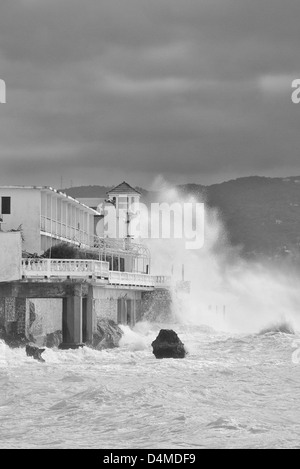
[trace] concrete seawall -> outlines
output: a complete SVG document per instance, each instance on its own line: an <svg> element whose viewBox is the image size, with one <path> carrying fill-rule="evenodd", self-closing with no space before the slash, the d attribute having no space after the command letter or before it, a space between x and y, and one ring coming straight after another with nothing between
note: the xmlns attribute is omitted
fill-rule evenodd
<svg viewBox="0 0 300 469"><path fill-rule="evenodd" d="M172 302L168 289L161 289L146 291L140 289L102 285L97 285L96 283L78 280L70 280L58 282L48 280L40 281L17 281L0 283L0 328L9 339L14 340L32 341L40 345L46 345L50 343L57 346L59 340L67 347L92 342L93 335L97 329L97 319L110 319L119 324L134 326L137 321L142 319L155 320L162 317L171 317Z"/></svg>

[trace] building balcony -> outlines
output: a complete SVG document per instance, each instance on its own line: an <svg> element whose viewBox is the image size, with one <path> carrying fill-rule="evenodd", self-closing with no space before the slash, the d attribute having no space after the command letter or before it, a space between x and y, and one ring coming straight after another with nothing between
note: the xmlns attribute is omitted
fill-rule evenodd
<svg viewBox="0 0 300 469"><path fill-rule="evenodd" d="M65 242L73 244L77 246L88 248L92 245L91 242L92 238L89 234L87 229L79 228L61 221L53 220L47 217L41 216L41 222L40 231L41 235L48 237L53 238L62 242Z"/></svg>
<svg viewBox="0 0 300 469"><path fill-rule="evenodd" d="M144 288L168 288L171 284L171 278L166 276L157 276L140 273L129 272L109 271L109 262L92 260L68 259L22 259L22 279L58 279L63 280L75 278L80 279L87 279L104 282L108 285L117 286Z"/></svg>
<svg viewBox="0 0 300 469"><path fill-rule="evenodd" d="M135 286L140 287L165 288L170 287L171 283L171 278L164 276L157 276L139 273L120 272L110 271L109 274L109 283L113 285Z"/></svg>
<svg viewBox="0 0 300 469"><path fill-rule="evenodd" d="M69 259L36 259L22 259L22 277L27 279L50 278L59 278L63 279L70 278L101 278L108 279L109 275L109 262L91 260Z"/></svg>

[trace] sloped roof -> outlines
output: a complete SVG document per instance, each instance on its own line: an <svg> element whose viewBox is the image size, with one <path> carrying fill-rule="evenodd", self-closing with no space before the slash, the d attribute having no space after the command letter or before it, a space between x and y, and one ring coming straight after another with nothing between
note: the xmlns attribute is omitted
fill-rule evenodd
<svg viewBox="0 0 300 469"><path fill-rule="evenodd" d="M99 211L98 213L97 210L93 209L90 207L81 202L77 199L70 196L63 192L63 191L55 189L50 186L21 186L12 185L8 186L0 186L0 190L3 189L8 189L29 190L37 190L41 192L52 192L56 193L59 197L63 197L69 200L70 202L78 204L84 207L95 214L95 215L99 215Z"/></svg>
<svg viewBox="0 0 300 469"><path fill-rule="evenodd" d="M141 193L135 189L130 186L127 182L123 181L122 183L112 189L107 192L107 194L130 194L137 194L141 195Z"/></svg>

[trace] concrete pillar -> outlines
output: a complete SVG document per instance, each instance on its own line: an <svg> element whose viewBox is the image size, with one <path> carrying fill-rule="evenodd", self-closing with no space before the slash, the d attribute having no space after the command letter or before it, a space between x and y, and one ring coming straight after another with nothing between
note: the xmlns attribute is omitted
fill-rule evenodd
<svg viewBox="0 0 300 469"><path fill-rule="evenodd" d="M82 345L82 295L73 295L75 296L70 296L63 299L63 341L59 348L76 348Z"/></svg>
<svg viewBox="0 0 300 469"><path fill-rule="evenodd" d="M133 299L132 301L131 322L131 326L134 327L136 323L136 308L137 310L136 303L136 299Z"/></svg>
<svg viewBox="0 0 300 469"><path fill-rule="evenodd" d="M29 327L29 311L27 307L27 305L26 298L16 298L15 301L16 314L17 324L17 333L22 336L27 337L28 337Z"/></svg>
<svg viewBox="0 0 300 469"><path fill-rule="evenodd" d="M133 305L133 301L135 300L129 299L127 300L126 301L126 308L127 312L126 319L126 324L130 326L133 326L134 324L134 320Z"/></svg>
<svg viewBox="0 0 300 469"><path fill-rule="evenodd" d="M120 298L117 300L118 304L117 320L118 324L127 324L127 303L125 299L126 298Z"/></svg>
<svg viewBox="0 0 300 469"><path fill-rule="evenodd" d="M96 328L95 317L95 313L93 297L93 288L89 287L88 295L87 297L83 299L83 309L82 313L83 317L83 342L87 343L91 343L93 339L93 332L94 334Z"/></svg>

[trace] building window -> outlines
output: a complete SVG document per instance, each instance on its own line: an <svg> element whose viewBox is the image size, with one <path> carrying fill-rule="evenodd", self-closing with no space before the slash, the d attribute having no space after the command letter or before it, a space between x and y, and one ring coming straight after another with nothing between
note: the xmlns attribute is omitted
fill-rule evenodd
<svg viewBox="0 0 300 469"><path fill-rule="evenodd" d="M1 214L11 214L11 197L2 197L1 200Z"/></svg>

